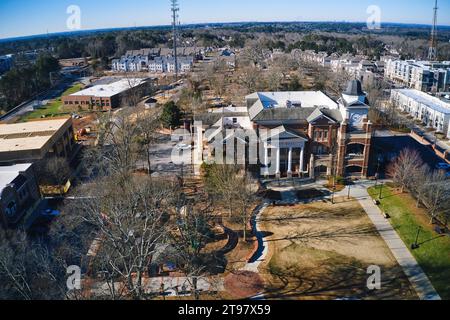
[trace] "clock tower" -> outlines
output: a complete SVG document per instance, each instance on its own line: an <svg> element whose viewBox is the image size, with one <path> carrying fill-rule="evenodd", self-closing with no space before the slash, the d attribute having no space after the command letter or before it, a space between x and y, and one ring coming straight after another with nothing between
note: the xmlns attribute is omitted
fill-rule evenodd
<svg viewBox="0 0 450 320"><path fill-rule="evenodd" d="M363 92L361 82L357 80L353 80L349 82L347 89L343 93L339 102L339 108L343 118L347 123L350 130L362 130L366 121L367 123L369 108L366 92Z"/></svg>
<svg viewBox="0 0 450 320"><path fill-rule="evenodd" d="M343 92L341 97L338 102L339 106L339 110L342 116L343 120L338 136L337 171L338 175L355 177L367 177L369 173L369 165L372 137L372 125L368 118L370 108L366 93L363 92L361 82L357 80L353 80L349 82L347 89Z"/></svg>

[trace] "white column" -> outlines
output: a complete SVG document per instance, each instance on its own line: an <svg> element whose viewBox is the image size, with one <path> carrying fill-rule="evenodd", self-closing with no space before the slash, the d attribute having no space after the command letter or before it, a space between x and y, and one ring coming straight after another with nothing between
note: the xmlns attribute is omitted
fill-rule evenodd
<svg viewBox="0 0 450 320"><path fill-rule="evenodd" d="M304 146L302 146L300 154L300 173L303 173L304 171Z"/></svg>
<svg viewBox="0 0 450 320"><path fill-rule="evenodd" d="M276 153L276 175L279 175L281 173L280 168L280 164L281 158L280 149L278 146Z"/></svg>
<svg viewBox="0 0 450 320"><path fill-rule="evenodd" d="M288 157L288 173L292 173L292 150L293 152L292 148L289 148Z"/></svg>
<svg viewBox="0 0 450 320"><path fill-rule="evenodd" d="M268 153L269 151L268 146L265 146L264 155L264 164L266 168L265 169L265 173L268 177L269 173L269 157Z"/></svg>

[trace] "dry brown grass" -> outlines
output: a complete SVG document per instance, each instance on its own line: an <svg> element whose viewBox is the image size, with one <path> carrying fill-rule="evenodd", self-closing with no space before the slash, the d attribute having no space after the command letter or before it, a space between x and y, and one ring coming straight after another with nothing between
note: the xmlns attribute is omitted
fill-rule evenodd
<svg viewBox="0 0 450 320"><path fill-rule="evenodd" d="M338 198L336 206L326 202L319 202L291 207L272 207L265 212L263 218L263 230L268 232L269 249L270 253L266 263L261 270L267 285L267 296L272 298L289 299L332 299L341 298L384 299L415 299L416 296L402 270L358 202ZM371 265L379 265L382 270L382 289L376 292L367 290L367 268Z"/></svg>

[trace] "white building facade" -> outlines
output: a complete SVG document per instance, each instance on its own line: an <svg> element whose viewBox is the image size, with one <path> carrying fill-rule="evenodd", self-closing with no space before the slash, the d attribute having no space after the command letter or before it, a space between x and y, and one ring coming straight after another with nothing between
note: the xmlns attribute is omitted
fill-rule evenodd
<svg viewBox="0 0 450 320"><path fill-rule="evenodd" d="M450 100L442 99L435 97L415 89L397 89L391 91L391 103L399 109L410 114L416 120L418 120L428 127L433 128L438 132L446 134L450 139Z"/></svg>
<svg viewBox="0 0 450 320"><path fill-rule="evenodd" d="M410 88L426 92L431 91L441 92L450 90L450 61L436 62L409 60L389 60L386 62L385 73L385 77L397 83L402 84Z"/></svg>

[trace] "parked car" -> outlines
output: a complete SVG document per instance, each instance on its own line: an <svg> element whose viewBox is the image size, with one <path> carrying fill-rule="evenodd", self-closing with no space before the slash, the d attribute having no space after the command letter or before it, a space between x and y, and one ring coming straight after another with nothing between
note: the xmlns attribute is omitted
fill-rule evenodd
<svg viewBox="0 0 450 320"><path fill-rule="evenodd" d="M178 150L191 150L192 148L192 146L191 145L183 144L185 143L181 143L177 145L176 148Z"/></svg>

